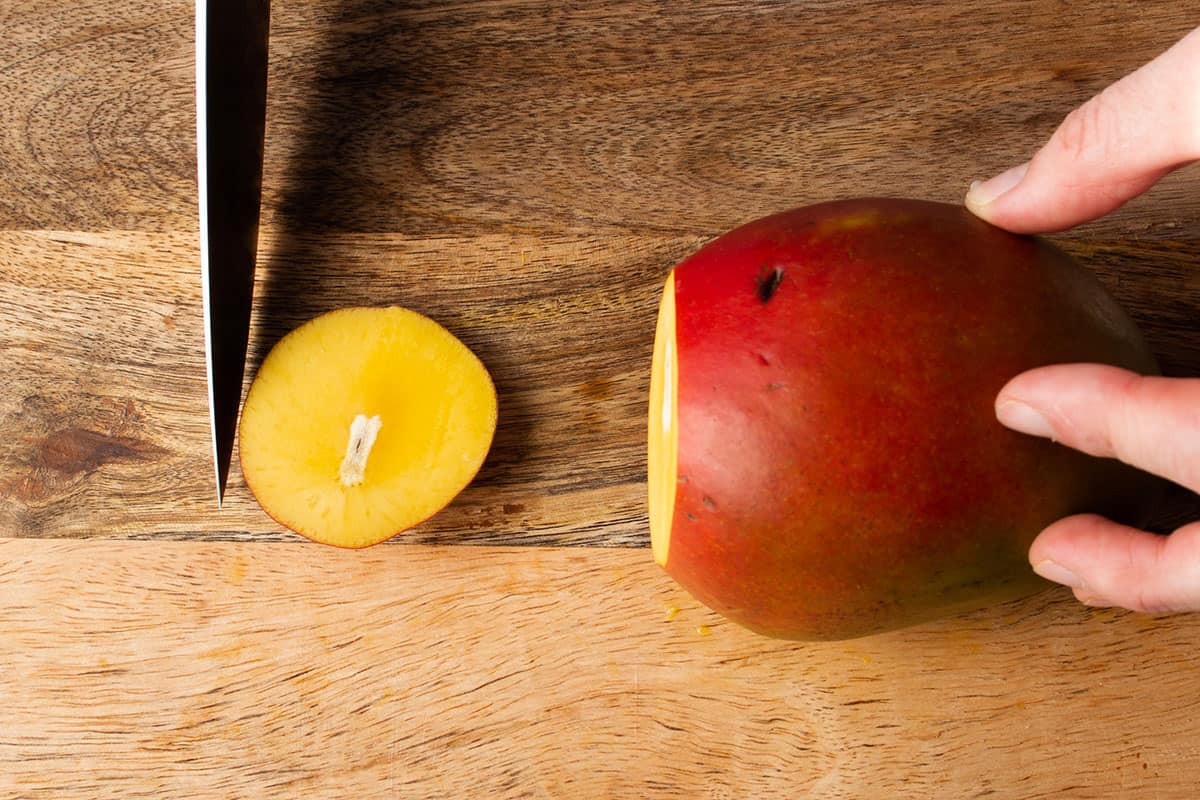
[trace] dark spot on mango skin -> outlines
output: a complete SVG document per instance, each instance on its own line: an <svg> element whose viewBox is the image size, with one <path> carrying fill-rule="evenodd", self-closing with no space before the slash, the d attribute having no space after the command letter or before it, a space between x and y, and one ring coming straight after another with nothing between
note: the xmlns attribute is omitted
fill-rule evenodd
<svg viewBox="0 0 1200 800"><path fill-rule="evenodd" d="M757 282L757 292L760 302L764 304L768 303L774 296L784 278L784 271L782 267L776 266L764 274L760 275Z"/></svg>

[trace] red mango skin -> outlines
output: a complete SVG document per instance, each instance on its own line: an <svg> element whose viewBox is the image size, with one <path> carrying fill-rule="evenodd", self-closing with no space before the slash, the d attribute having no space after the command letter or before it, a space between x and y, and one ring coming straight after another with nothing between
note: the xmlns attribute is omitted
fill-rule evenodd
<svg viewBox="0 0 1200 800"><path fill-rule="evenodd" d="M1047 524L1071 514L1092 511L1135 524L1143 521L1159 491L1156 479L1113 460L1101 460L1002 427L993 414L996 395L1007 381L1026 369L1058 362L1099 362L1154 374L1156 362L1134 324L1090 273L1045 240L1009 234L952 205L900 199L860 199L810 206L755 221L712 241L674 269L678 371L678 480L665 570L699 600L723 615L759 633L786 639L845 639L876 633L1021 596L1045 586L1026 560L1030 542Z"/></svg>

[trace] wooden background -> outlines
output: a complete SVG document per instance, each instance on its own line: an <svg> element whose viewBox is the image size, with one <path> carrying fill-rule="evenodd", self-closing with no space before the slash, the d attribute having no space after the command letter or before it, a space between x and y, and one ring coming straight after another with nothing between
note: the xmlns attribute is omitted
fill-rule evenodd
<svg viewBox="0 0 1200 800"><path fill-rule="evenodd" d="M303 542L263 515L235 469L225 509L215 509L207 440L195 193L192 4L178 0L0 1L0 537L0 795L7 797L1020 797L1194 797L1200 774L1195 648L1200 620L1081 609L1061 590L981 613L847 644L797 645L756 638L699 607L651 563L645 514L644 408L658 287L673 263L718 233L766 212L837 197L886 193L956 202L969 183L1025 159L1071 108L1174 42L1200 20L1175 0L1101 1L570 3L565 2L274 2L263 229L251 367L285 331L321 311L352 304L402 303L437 318L477 351L496 377L502 414L493 452L475 484L421 529L366 552L346 553ZM1119 212L1056 238L1098 273L1142 325L1169 375L1200 375L1200 173L1185 169Z"/></svg>

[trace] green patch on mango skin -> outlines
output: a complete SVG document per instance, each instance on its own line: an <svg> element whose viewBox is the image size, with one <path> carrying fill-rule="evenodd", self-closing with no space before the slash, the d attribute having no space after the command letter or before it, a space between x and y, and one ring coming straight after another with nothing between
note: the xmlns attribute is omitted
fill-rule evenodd
<svg viewBox="0 0 1200 800"><path fill-rule="evenodd" d="M874 209L864 209L838 216L831 217L818 222L814 230L815 235L820 238L827 238L834 235L855 231L867 228L887 226L893 228L906 224L913 219L912 215L894 210Z"/></svg>

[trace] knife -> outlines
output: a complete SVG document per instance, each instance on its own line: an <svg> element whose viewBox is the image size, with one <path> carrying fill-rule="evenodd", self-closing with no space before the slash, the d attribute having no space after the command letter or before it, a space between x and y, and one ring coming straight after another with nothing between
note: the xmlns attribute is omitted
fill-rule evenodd
<svg viewBox="0 0 1200 800"><path fill-rule="evenodd" d="M260 210L269 31L269 0L196 0L196 111L200 249L209 408L218 505L222 504L230 467L248 345Z"/></svg>

